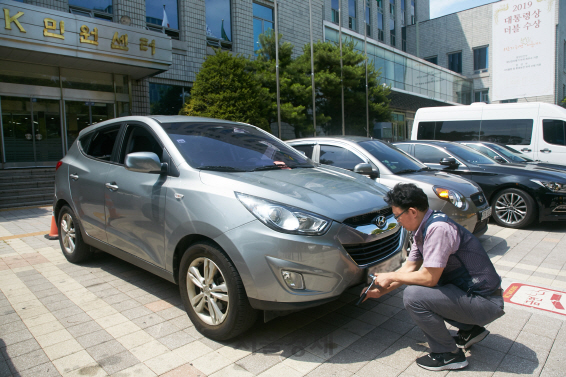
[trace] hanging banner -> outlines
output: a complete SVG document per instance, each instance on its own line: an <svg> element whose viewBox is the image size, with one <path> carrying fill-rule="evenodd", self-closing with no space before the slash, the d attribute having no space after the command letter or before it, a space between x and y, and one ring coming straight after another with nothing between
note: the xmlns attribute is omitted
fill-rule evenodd
<svg viewBox="0 0 566 377"><path fill-rule="evenodd" d="M492 100L501 100L548 95L553 95L555 80L555 35L556 31L555 11L557 1L553 0L506 0L492 4L492 66Z"/></svg>

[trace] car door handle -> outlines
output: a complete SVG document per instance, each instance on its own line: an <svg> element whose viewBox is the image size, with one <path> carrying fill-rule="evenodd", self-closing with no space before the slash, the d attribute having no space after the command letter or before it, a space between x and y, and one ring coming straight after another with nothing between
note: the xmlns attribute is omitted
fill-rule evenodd
<svg viewBox="0 0 566 377"><path fill-rule="evenodd" d="M70 178L74 181L78 180L79 178L80 177L76 174L70 174Z"/></svg>
<svg viewBox="0 0 566 377"><path fill-rule="evenodd" d="M526 152L531 152L532 150L528 148L522 148L521 151Z"/></svg>
<svg viewBox="0 0 566 377"><path fill-rule="evenodd" d="M109 190L114 191L118 190L119 187L115 184L107 183L105 185Z"/></svg>
<svg viewBox="0 0 566 377"><path fill-rule="evenodd" d="M550 153L551 151L550 149L546 148L545 149L541 149L540 152L546 153Z"/></svg>

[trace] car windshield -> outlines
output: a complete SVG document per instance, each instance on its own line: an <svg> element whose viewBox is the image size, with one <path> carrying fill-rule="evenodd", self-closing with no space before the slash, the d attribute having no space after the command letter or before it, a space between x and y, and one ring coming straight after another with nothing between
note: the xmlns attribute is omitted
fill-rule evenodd
<svg viewBox="0 0 566 377"><path fill-rule="evenodd" d="M423 169L427 169L426 165L424 165L409 157L405 154L395 147L376 140L369 140L357 143L361 146L382 163L394 174L401 174L419 171Z"/></svg>
<svg viewBox="0 0 566 377"><path fill-rule="evenodd" d="M162 126L187 162L191 167L200 169L233 172L242 171L252 171L294 168L311 168L315 166L311 160L273 136L252 126L241 124L198 122L191 123L187 122L180 123L161 123Z"/></svg>
<svg viewBox="0 0 566 377"><path fill-rule="evenodd" d="M514 150L508 147L501 146L496 144L490 144L489 146L496 151L501 154L510 159L514 162L529 162L534 161L526 157L522 156L520 152Z"/></svg>
<svg viewBox="0 0 566 377"><path fill-rule="evenodd" d="M490 164L497 165L496 161L469 147L463 145L447 143L442 145L450 152L454 154L457 158L462 159L469 163L476 164Z"/></svg>

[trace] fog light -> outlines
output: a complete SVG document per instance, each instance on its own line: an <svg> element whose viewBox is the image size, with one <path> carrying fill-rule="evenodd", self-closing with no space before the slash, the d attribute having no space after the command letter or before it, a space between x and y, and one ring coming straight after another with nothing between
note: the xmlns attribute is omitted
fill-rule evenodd
<svg viewBox="0 0 566 377"><path fill-rule="evenodd" d="M281 273L283 278L285 282L289 288L297 290L304 289L304 285L303 276L299 273L288 271L283 270Z"/></svg>

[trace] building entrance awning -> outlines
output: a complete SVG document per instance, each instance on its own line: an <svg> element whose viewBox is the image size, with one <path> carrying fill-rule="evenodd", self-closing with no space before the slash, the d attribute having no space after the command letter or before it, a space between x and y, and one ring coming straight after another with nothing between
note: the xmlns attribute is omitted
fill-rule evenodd
<svg viewBox="0 0 566 377"><path fill-rule="evenodd" d="M172 41L167 35L151 31L87 17L66 13L45 8L39 8L10 0L0 0L0 4L3 10L0 14L0 55L3 59L15 61L128 75L135 79L153 75L166 71L172 64Z"/></svg>
<svg viewBox="0 0 566 377"><path fill-rule="evenodd" d="M457 103L437 99L395 88L391 88L391 92L389 98L391 101L390 105L391 109L415 112L420 108L425 107L447 106L454 105L462 105Z"/></svg>

